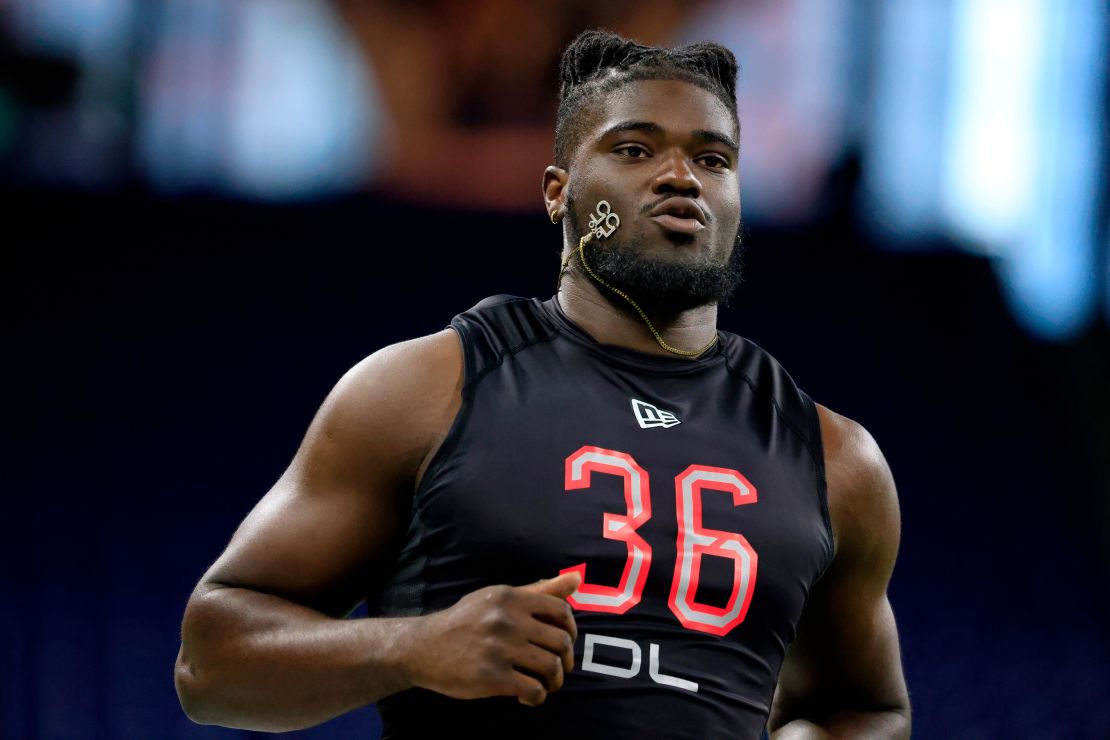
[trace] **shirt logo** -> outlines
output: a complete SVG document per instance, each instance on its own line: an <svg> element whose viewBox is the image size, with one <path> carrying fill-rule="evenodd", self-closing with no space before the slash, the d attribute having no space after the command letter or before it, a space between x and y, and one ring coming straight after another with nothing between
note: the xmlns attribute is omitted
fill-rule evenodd
<svg viewBox="0 0 1110 740"><path fill-rule="evenodd" d="M645 429L657 427L669 428L681 423L674 414L642 401L635 399L631 399L631 404L639 426Z"/></svg>

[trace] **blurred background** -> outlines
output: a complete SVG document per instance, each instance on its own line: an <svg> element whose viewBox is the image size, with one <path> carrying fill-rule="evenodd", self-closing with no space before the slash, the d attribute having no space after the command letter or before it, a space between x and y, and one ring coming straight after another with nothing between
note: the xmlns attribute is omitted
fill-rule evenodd
<svg viewBox="0 0 1110 740"><path fill-rule="evenodd" d="M552 159L557 57L579 30L603 26L652 45L717 40L738 56L747 280L720 323L771 351L815 399L864 424L884 448L899 486L905 531L891 591L920 738L1110 738L1110 395L1110 12L1100 0L630 0L610 2L377 0L0 0L0 185L5 376L0 557L0 736L14 738L232 738L262 734L193 725L180 711L171 679L180 620L189 592L241 520L287 465L320 401L348 367L385 344L440 329L454 316L490 294L551 295L561 246L540 199L541 172ZM377 737L378 717L369 707L294 737Z"/></svg>

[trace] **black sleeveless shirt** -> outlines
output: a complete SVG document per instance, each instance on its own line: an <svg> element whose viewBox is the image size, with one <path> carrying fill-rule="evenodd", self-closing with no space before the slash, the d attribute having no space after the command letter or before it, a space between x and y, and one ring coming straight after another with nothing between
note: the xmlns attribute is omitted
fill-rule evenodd
<svg viewBox="0 0 1110 740"><path fill-rule="evenodd" d="M486 300L451 321L465 348L465 376L461 409L416 492L407 539L387 586L371 600L371 614L394 616L423 614L447 608L469 592L493 584L521 585L577 568L584 584L571 599L578 627L574 670L540 708L525 707L510 698L458 701L424 690L405 691L379 702L385 739L465 735L522 738L759 738L765 726L782 661L812 586L832 559L832 546L819 424L815 406L771 356L750 341L721 330L715 347L696 359L657 356L596 342L567 318L557 302L499 296Z"/></svg>

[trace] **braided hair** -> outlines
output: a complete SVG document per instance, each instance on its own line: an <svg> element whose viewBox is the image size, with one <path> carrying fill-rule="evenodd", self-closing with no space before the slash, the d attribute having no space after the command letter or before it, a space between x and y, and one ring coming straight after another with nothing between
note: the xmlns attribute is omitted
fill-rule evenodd
<svg viewBox="0 0 1110 740"><path fill-rule="evenodd" d="M556 165L565 169L587 128L586 116L581 114L599 99L628 82L640 80L681 80L698 86L715 95L731 113L738 133L739 125L736 109L737 62L731 51L717 43L701 42L671 49L643 45L607 31L589 30L579 34L564 51L559 66L560 88L554 151Z"/></svg>

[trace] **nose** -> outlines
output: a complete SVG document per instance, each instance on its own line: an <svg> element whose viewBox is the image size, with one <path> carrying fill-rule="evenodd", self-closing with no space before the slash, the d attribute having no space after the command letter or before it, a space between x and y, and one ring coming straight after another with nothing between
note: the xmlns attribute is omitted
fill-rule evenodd
<svg viewBox="0 0 1110 740"><path fill-rule="evenodd" d="M661 158L661 166L653 181L652 188L655 194L672 193L697 199L700 195L701 185L695 174L692 164L682 152L672 152L666 156Z"/></svg>

